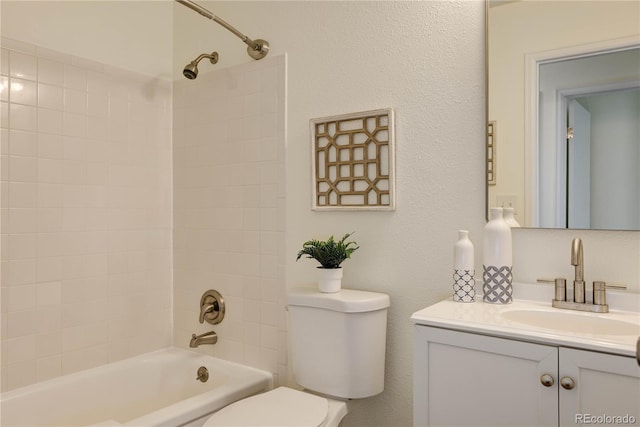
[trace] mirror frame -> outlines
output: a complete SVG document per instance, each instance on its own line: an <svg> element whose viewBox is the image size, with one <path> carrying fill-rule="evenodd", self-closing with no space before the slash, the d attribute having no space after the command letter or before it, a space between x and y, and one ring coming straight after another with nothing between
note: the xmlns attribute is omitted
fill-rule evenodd
<svg viewBox="0 0 640 427"><path fill-rule="evenodd" d="M488 175L489 171L488 164L488 144L489 132L488 128L489 114L489 14L490 0L485 0L485 29L484 33L485 39L485 73L484 77L485 85L485 96L484 121L483 119L485 136L483 141L484 147L484 171L485 206L484 213L485 222L489 222L489 194Z"/></svg>

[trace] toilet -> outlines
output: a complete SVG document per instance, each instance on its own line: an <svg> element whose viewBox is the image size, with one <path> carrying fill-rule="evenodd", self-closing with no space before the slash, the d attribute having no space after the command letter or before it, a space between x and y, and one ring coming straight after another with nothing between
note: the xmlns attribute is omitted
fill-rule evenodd
<svg viewBox="0 0 640 427"><path fill-rule="evenodd" d="M309 426L336 427L348 411L347 400L371 397L382 392L384 388L384 376L387 312L390 303L389 295L365 291L344 289L335 293L319 293L316 288L298 287L289 290L287 297L290 325L291 360L295 382L305 391L282 387L238 401L216 412L205 422L204 426Z"/></svg>

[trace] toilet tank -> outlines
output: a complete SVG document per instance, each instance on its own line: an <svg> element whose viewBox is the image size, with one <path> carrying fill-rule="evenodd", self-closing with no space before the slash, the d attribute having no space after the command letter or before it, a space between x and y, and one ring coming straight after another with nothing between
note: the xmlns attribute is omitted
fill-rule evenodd
<svg viewBox="0 0 640 427"><path fill-rule="evenodd" d="M290 323L290 338L293 372L296 383L308 389L335 397L356 399L368 397L381 393L384 388L385 355L387 320L387 311L390 303L389 296L385 294L365 291L344 289L335 293L319 293L316 288L291 288L288 293L288 307Z"/></svg>

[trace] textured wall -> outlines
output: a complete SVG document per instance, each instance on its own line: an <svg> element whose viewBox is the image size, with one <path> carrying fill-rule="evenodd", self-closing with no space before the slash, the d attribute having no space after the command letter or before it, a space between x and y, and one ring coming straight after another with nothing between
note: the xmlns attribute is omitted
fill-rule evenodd
<svg viewBox="0 0 640 427"><path fill-rule="evenodd" d="M296 252L305 239L353 231L361 248L345 265L344 286L386 292L391 298L388 333L386 391L374 398L352 402L352 410L345 420L345 426L410 426L412 421L412 337L410 313L450 295L452 246L458 228L468 228L476 247L477 265L481 259L481 233L484 222L484 1L443 2L205 2L201 3L251 36L270 40L273 54L287 52L287 222L286 257L288 286L315 281L312 261L294 262ZM389 106L396 110L398 210L394 213L310 212L309 118ZM588 276L626 283L638 290L640 247L639 233L542 230L518 230L514 234L515 279L530 281L546 275L572 274L567 257L570 240L577 235L584 237ZM176 72L194 54L214 48L221 54L220 67L250 62L240 41L189 11L176 9L174 57Z"/></svg>
<svg viewBox="0 0 640 427"><path fill-rule="evenodd" d="M287 285L314 282L314 270L309 261L294 263L295 254L303 240L356 230L356 239L363 247L346 264L345 286L388 292L392 298L388 332L386 390L381 396L354 403L344 425L411 426L413 346L409 314L450 294L452 245L458 228L468 228L478 250L484 218L484 50L483 1L419 2L201 2L253 38L263 37L272 43L272 55L287 53L287 69L286 226L285 260ZM388 106L396 108L397 128L398 210L392 213L311 213L308 122L310 118ZM638 287L639 233L585 232L517 230L514 240L515 279L528 280L547 273L550 256L556 254L557 269L568 267L563 261L571 239L576 233L585 237L585 258L604 275L608 269ZM183 66L199 53L218 50L221 56L216 70L252 61L246 55L243 43L223 29L179 5L175 5L174 68L177 79ZM90 44L93 50L112 49L109 39ZM77 33L60 32L68 39L49 47L63 50L65 41L77 38ZM23 22L38 23L35 16L22 16Z"/></svg>
<svg viewBox="0 0 640 427"><path fill-rule="evenodd" d="M483 2L434 2L203 2L207 7L251 36L269 40L274 53L287 52L287 242L285 254L288 286L315 282L315 265L308 259L295 263L295 254L305 240L353 231L361 248L345 264L343 286L389 293L391 300L388 328L386 388L380 396L353 402L344 426L410 426L412 421L412 334L410 313L450 295L452 246L459 228L470 228L472 238L477 239L484 221L483 110L484 95L483 72ZM310 208L310 157L309 122L311 118L393 106L396 112L397 212L312 212ZM199 50L215 48L220 54L220 66L250 61L237 39L225 44L213 43L204 34L224 37L224 31L201 22L198 16L176 10L176 28L186 28L176 36L174 57L181 64Z"/></svg>

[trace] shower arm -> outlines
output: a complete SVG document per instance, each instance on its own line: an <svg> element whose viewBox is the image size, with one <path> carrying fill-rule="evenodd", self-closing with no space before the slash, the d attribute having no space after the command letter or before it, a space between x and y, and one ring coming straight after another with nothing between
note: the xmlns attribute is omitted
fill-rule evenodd
<svg viewBox="0 0 640 427"><path fill-rule="evenodd" d="M241 39L248 46L247 51L250 56L254 59L261 59L267 55L269 51L269 44L267 41L260 39L252 40L222 19L216 16L211 12L205 8L197 4L190 0L174 0L177 2L195 11L201 15L216 22Z"/></svg>

